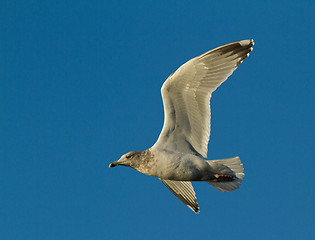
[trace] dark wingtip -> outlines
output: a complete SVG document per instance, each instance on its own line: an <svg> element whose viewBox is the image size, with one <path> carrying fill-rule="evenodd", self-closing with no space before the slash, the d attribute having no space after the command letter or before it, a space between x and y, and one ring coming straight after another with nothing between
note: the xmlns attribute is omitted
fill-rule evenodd
<svg viewBox="0 0 315 240"><path fill-rule="evenodd" d="M193 209L193 211L197 214L201 213L200 212L199 206L198 208Z"/></svg>

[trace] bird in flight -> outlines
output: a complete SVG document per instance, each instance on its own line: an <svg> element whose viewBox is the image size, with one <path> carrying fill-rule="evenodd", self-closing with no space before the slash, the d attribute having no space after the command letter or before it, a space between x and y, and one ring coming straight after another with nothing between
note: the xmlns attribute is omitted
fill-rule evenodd
<svg viewBox="0 0 315 240"><path fill-rule="evenodd" d="M191 209L196 213L199 213L199 207L196 200L196 195L191 182L194 181L204 181L222 192L229 192L238 189L242 182L244 175L244 169L239 157L235 157L217 160L207 160L208 143L210 134L210 99L212 94L233 72L244 59L248 57L253 48L254 40L243 40L221 46L205 53L188 61L171 74L164 83L161 89L164 107L164 123L163 128L157 141L151 148L143 151L132 151L125 154L117 161L111 163L108 167L123 166L130 167L144 174L159 178L166 186L176 196Z"/></svg>

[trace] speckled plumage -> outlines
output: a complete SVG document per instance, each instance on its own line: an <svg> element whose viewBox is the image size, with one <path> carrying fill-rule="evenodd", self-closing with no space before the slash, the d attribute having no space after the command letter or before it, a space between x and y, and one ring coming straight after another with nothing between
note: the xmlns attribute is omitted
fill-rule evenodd
<svg viewBox="0 0 315 240"><path fill-rule="evenodd" d="M151 148L144 151L133 151L123 155L119 160L110 164L110 167L121 165L131 167L142 173L159 178L177 197L196 213L199 212L199 208L191 181L205 181L220 191L227 192L237 189L240 185L244 176L242 163L238 157L216 160L206 160L210 133L210 101L211 95L216 89L221 84L230 76L237 67L250 53L254 44L253 40L245 40L225 45L212 50L192 59L184 64L167 78L161 89L164 106L165 119L163 128L157 141Z"/></svg>

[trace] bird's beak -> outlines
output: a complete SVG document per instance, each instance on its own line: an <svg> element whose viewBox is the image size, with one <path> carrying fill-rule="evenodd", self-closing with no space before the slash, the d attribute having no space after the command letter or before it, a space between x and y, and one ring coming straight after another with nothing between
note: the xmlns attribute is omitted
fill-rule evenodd
<svg viewBox="0 0 315 240"><path fill-rule="evenodd" d="M129 160L124 157L126 156L122 156L120 159L114 162L110 163L109 168L111 168L117 166L129 166Z"/></svg>
<svg viewBox="0 0 315 240"><path fill-rule="evenodd" d="M119 165L118 161L114 161L116 162L113 162L109 164L109 168L111 168Z"/></svg>

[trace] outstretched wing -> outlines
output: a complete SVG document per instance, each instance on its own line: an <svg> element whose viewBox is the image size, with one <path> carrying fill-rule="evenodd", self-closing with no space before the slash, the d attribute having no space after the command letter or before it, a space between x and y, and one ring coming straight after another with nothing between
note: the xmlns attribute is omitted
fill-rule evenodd
<svg viewBox="0 0 315 240"><path fill-rule="evenodd" d="M197 203L195 193L192 185L191 182L187 181L176 181L160 179L167 187L167 188L173 192L176 197L177 197L185 204L196 213L199 213L199 207Z"/></svg>
<svg viewBox="0 0 315 240"><path fill-rule="evenodd" d="M196 153L206 158L209 138L210 134L210 100L212 92L231 75L237 67L250 53L254 44L253 40L244 40L225 45L212 50L192 59L184 64L178 69L166 80L161 89L164 106L164 112L165 116L163 129L156 143L152 148L163 150Z"/></svg>

